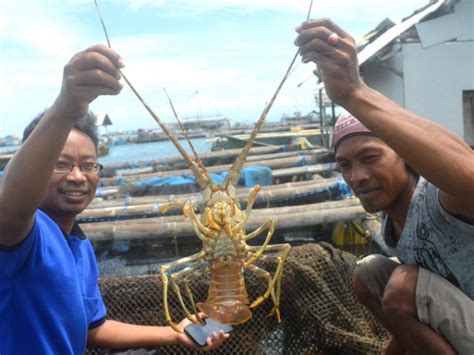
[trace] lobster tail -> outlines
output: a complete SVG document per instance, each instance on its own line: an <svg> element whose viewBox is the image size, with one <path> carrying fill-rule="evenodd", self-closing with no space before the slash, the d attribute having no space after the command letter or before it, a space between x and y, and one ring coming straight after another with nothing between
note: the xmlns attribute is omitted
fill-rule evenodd
<svg viewBox="0 0 474 355"><path fill-rule="evenodd" d="M242 272L242 264L238 261L231 261L233 262L218 263L211 266L211 277L208 297L206 301L197 303L198 308L208 316L224 324L240 324L245 322L251 318L252 314L248 305L249 301Z"/></svg>

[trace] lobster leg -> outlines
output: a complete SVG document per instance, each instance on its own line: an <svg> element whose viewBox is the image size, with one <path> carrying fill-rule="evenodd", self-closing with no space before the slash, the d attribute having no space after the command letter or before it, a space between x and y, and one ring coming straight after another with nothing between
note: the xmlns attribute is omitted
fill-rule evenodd
<svg viewBox="0 0 474 355"><path fill-rule="evenodd" d="M261 189L261 186L259 185L255 185L253 189L250 191L247 204L246 209L244 220L244 224L245 224L249 216L254 204L258 193Z"/></svg>
<svg viewBox="0 0 474 355"><path fill-rule="evenodd" d="M260 257L267 247L269 243L274 232L275 226L275 222L273 218L271 218L253 232L249 234L244 237L246 241L254 238L260 234L265 230L268 230L268 232L263 245L260 246L258 251L247 260L245 261L244 266L245 267L253 263Z"/></svg>
<svg viewBox="0 0 474 355"><path fill-rule="evenodd" d="M198 253L188 257L183 258L160 267L160 274L163 284L163 300L164 314L166 323L172 327L175 331L180 332L177 324L172 321L169 311L168 300L168 295L169 277L172 280L174 290L177 294L179 302L188 319L194 322L191 313L187 310L178 287L175 281L177 277L180 277L184 274L189 274L204 264L203 257L206 254L202 251ZM175 269L184 266L184 269L174 272L172 271ZM195 263L194 265L186 267L188 263Z"/></svg>
<svg viewBox="0 0 474 355"><path fill-rule="evenodd" d="M207 239L209 238L205 236L210 234L210 229L203 225L195 213L193 205L188 201L187 200L183 208L183 213L185 217L190 217L192 223L196 233L201 240Z"/></svg>
<svg viewBox="0 0 474 355"><path fill-rule="evenodd" d="M187 276L184 279L185 284L185 288L189 301L190 301L193 312L200 323L203 321L196 306L193 295L191 289L189 285L189 280ZM209 268L207 267L206 266L205 271L208 271Z"/></svg>
<svg viewBox="0 0 474 355"><path fill-rule="evenodd" d="M205 266L204 270L208 270L208 263L200 259L194 266L188 267L175 273L169 276L173 279L174 290L178 298L178 300L186 316L190 321L195 322L192 316L193 316L188 310L181 295L181 291L177 282L177 279L184 277L184 281L186 294L191 305L194 315L199 323L202 323L203 321L197 309L189 284L188 276L196 271L199 267Z"/></svg>
<svg viewBox="0 0 474 355"><path fill-rule="evenodd" d="M278 256L271 256L272 257L276 257L278 265L272 280L266 292L250 304L250 308L255 308L268 298L275 291L274 307L269 315L275 314L280 322L280 314L279 309L281 289L281 280L283 269L283 264L286 259L291 248L290 244L280 244L278 245L271 245L266 248L265 253L270 252L274 252L276 251L282 254ZM264 255L263 258L269 258L270 255ZM252 249L256 249L259 247L252 247Z"/></svg>
<svg viewBox="0 0 474 355"><path fill-rule="evenodd" d="M268 287L272 286L271 285L272 278L269 272L257 266L252 264L247 267L257 273L261 274L263 276L267 279ZM279 298L278 301L275 295L275 290L273 287L271 294L274 305L277 306L278 303L279 305ZM277 316L278 320L279 321L280 321L279 312Z"/></svg>

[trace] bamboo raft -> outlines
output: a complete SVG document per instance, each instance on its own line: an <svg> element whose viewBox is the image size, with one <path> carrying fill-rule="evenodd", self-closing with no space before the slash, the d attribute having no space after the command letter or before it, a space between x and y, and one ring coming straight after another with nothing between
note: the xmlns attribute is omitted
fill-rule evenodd
<svg viewBox="0 0 474 355"><path fill-rule="evenodd" d="M263 186L257 197L247 224L247 232L254 230L271 217L275 219L277 230L287 230L309 228L319 225L335 223L342 220L363 218L367 215L356 198L346 198L350 193L340 179L334 176L336 168L330 152L322 148L289 151L281 146L253 147L244 167L264 166L270 169L273 185ZM170 187L166 193L142 196L133 194L130 184L153 177L185 176L191 174L180 157L170 157L161 160L107 164L104 170L107 177L101 179L103 198L94 200L89 207L78 216L81 226L92 241L157 240L168 237L194 237L194 231L190 220L182 215L182 210L186 201L192 202L198 212L202 211L203 200L198 190L185 193L174 192ZM240 149L203 154L201 158L209 172L222 172L227 171ZM245 208L249 192L252 187L238 187L236 195L242 208Z"/></svg>
<svg viewBox="0 0 474 355"><path fill-rule="evenodd" d="M129 169L150 168L150 167L158 169L160 167L167 170L170 169L177 169L185 167L185 162L181 156L172 156L161 159L132 161L104 164L104 170L100 173L104 177L110 177L116 175L118 170ZM224 150L199 154L200 158L205 165L214 165L227 163L231 163L236 158L240 151L240 149L233 149L231 150ZM272 154L282 152L286 149L285 146L269 146L265 147L254 147L250 150L249 155L247 160L256 155Z"/></svg>
<svg viewBox="0 0 474 355"><path fill-rule="evenodd" d="M347 219L361 219L367 214L356 199L319 203L296 206L262 209L256 209L247 221L247 232L254 230L264 223L271 217L275 219L277 228L284 229L307 227L325 223L332 223ZM116 240L129 240L157 238L169 236L176 237L190 236L194 235L194 229L189 219L181 216L148 218L131 222L129 220L113 222L85 223L81 225L91 241Z"/></svg>
<svg viewBox="0 0 474 355"><path fill-rule="evenodd" d="M281 169L293 167L302 167L308 165L313 165L326 159L332 155L326 150L320 149L308 151L292 152L288 154L270 155L266 154L249 157L244 167L255 166L267 166L272 169ZM187 168L175 170L166 170L156 171L157 167L146 167L136 170L130 170L126 172L122 172L120 176L106 177L101 179L101 186L116 186L123 182L130 182L136 180L159 176L169 176L192 175L191 171ZM209 172L220 172L227 171L231 165L230 163L216 166L209 166L203 161Z"/></svg>

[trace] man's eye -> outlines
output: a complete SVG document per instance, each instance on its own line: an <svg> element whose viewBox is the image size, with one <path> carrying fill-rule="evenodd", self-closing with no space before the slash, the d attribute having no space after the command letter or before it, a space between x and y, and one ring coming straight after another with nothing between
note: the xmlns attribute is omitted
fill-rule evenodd
<svg viewBox="0 0 474 355"><path fill-rule="evenodd" d="M56 164L56 168L62 169L66 169L70 167L71 165L70 163L63 161L57 161Z"/></svg>
<svg viewBox="0 0 474 355"><path fill-rule="evenodd" d="M375 160L379 157L376 155L369 155L364 157L363 156L363 161L370 162Z"/></svg>
<svg viewBox="0 0 474 355"><path fill-rule="evenodd" d="M96 164L94 163L84 163L81 165L81 169L85 171L91 171L95 170L96 166Z"/></svg>

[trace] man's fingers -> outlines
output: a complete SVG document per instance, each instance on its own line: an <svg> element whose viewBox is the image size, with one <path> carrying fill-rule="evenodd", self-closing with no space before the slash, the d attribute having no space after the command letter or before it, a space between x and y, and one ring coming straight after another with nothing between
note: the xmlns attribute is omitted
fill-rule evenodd
<svg viewBox="0 0 474 355"><path fill-rule="evenodd" d="M226 333L222 330L218 333L214 331L212 333L212 337L208 337L206 341L208 343L207 344L204 350L208 351L216 347L222 343L231 336L230 335L229 333Z"/></svg>
<svg viewBox="0 0 474 355"><path fill-rule="evenodd" d="M349 34L332 21L331 19L327 18L324 18L320 19L311 19L307 21L303 22L303 23L296 27L296 31L299 33L310 28L319 27L324 27L328 29L331 33L334 32L338 34L340 38L351 38L350 34Z"/></svg>
<svg viewBox="0 0 474 355"><path fill-rule="evenodd" d="M347 59L347 55L346 51L341 50L330 45L317 39L306 44L304 50L302 46L300 54L302 58L302 62L305 63L316 60L324 60L333 62L338 63L342 63Z"/></svg>
<svg viewBox="0 0 474 355"><path fill-rule="evenodd" d="M329 43L329 38L334 32L325 27L315 27L317 28L312 28L302 31L295 40L294 43L301 48L301 52L303 53L313 47L313 42L328 45L333 48L337 48L346 49L353 46L353 41L352 37L340 37L338 34L338 40L334 43Z"/></svg>
<svg viewBox="0 0 474 355"><path fill-rule="evenodd" d="M119 54L112 49L102 44L96 44L86 49L84 52L96 52L101 54L109 59L115 66L119 68L123 68L124 67L124 63L122 59Z"/></svg>
<svg viewBox="0 0 474 355"><path fill-rule="evenodd" d="M66 66L64 71L66 75L82 71L86 71L92 69L98 69L107 73L114 77L115 79L119 80L121 77L119 70L111 60L105 56L97 52L83 52L79 55L76 55Z"/></svg>
<svg viewBox="0 0 474 355"><path fill-rule="evenodd" d="M119 93L123 87L123 86L116 78L105 72L99 69L90 69L92 70L83 71L74 77L76 81L74 85L81 87L95 87L93 86L108 88L114 92Z"/></svg>
<svg viewBox="0 0 474 355"><path fill-rule="evenodd" d="M322 41L326 41L327 39L333 32L328 29L324 27L311 27L301 31L294 42L296 46L304 47L307 43L307 42L311 41L315 39L318 39Z"/></svg>
<svg viewBox="0 0 474 355"><path fill-rule="evenodd" d="M120 91L114 90L108 87L101 86L97 86L91 87L84 86L79 89L79 92L81 92L83 97L90 102L91 102L96 98L100 96L106 95L111 96L117 95L121 92Z"/></svg>

